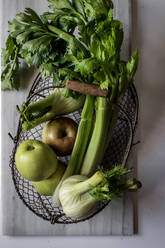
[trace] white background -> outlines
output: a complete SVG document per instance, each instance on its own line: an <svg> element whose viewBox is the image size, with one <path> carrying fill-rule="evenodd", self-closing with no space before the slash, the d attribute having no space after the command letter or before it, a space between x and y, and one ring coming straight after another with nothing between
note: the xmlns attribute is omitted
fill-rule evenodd
<svg viewBox="0 0 165 248"><path fill-rule="evenodd" d="M127 248L131 247L135 248L139 247L160 248L165 248L165 0L132 0L134 5L133 18L134 22L133 25L134 29L133 34L133 48L138 47L140 51L140 64L136 79L136 84L138 91L140 103L140 118L139 130L141 142L138 146L138 178L143 182L143 187L138 196L138 234L131 237L72 237L68 238L62 237L12 237L0 236L0 247L5 248L13 247L22 248L30 247L49 248L77 247L93 247L97 248L112 247L119 248L117 247ZM4 145L2 140L1 145Z"/></svg>

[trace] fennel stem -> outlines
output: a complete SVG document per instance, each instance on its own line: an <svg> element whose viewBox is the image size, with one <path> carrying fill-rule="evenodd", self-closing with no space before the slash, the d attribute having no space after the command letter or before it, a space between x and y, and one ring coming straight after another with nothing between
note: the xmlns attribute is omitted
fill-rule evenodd
<svg viewBox="0 0 165 248"><path fill-rule="evenodd" d="M27 106L26 103L22 105L20 109L22 125L25 132L36 126L52 119L58 116L71 113L81 108L84 102L84 96L81 96L77 99L72 98L71 96L67 97L64 96L63 93L65 89L55 89L50 95L39 101L31 104Z"/></svg>
<svg viewBox="0 0 165 248"><path fill-rule="evenodd" d="M78 185L74 185L76 191L77 189L80 194L83 193L87 192L92 189L92 188L97 186L98 184L102 182L103 178L103 174L99 171L96 172L96 173L86 180L77 184Z"/></svg>

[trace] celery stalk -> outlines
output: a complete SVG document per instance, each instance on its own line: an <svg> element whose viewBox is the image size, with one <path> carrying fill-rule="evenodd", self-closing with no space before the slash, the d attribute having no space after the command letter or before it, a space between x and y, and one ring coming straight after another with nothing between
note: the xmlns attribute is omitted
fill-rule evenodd
<svg viewBox="0 0 165 248"><path fill-rule="evenodd" d="M110 113L110 108L111 108L106 99L101 97L97 97L96 110L96 118L94 128L87 151L85 155L81 169L81 175L89 176L93 175L92 174L95 170L97 165L100 163L103 156L104 149L104 145L106 138L108 129L107 127L107 123L109 123Z"/></svg>
<svg viewBox="0 0 165 248"><path fill-rule="evenodd" d="M70 171L70 168L72 168L74 174L79 173L86 150L90 136L93 123L94 103L94 97L92 96L87 95L86 98L85 104L82 112L81 119L79 126L77 135L73 150L71 156L67 169ZM67 175L67 171L66 169L66 173Z"/></svg>
<svg viewBox="0 0 165 248"><path fill-rule="evenodd" d="M118 116L118 112L117 108L113 108L112 110L112 114L110 122L108 126L108 130L105 143L104 147L103 156L106 151L109 145L114 129L115 126L117 122Z"/></svg>

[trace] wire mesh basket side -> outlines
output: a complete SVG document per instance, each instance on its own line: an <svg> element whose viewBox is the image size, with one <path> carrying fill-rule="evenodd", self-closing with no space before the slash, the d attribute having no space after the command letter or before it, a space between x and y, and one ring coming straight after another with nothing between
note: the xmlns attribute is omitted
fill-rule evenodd
<svg viewBox="0 0 165 248"><path fill-rule="evenodd" d="M19 122L17 134L14 140L15 143L10 162L11 171L14 184L17 192L19 196L26 206L38 216L44 219L49 221L53 224L58 223L64 224L77 223L81 221L84 221L92 217L102 210L109 202L102 202L95 211L92 215L85 219L72 219L66 216L63 212L61 208L57 208L52 205L52 201L51 197L41 195L37 193L31 182L22 177L17 170L14 160L15 153L17 148L22 141L29 139L34 139L41 140L41 135L43 124L34 128L27 132L23 132L20 120ZM104 157L102 163L105 169L111 168L112 164L125 164L129 154L131 147L136 124L137 124L138 108L138 101L136 91L134 87L135 86L131 86L122 99L119 106L118 106L120 110L118 120L108 148ZM43 81L39 75L35 81L29 93L27 101L29 104L37 101L47 96L52 93L54 87L52 79L47 78ZM78 124L81 118L81 111L76 111L68 116L73 119L74 119ZM69 155L65 157L59 157L63 162L67 163L70 157Z"/></svg>

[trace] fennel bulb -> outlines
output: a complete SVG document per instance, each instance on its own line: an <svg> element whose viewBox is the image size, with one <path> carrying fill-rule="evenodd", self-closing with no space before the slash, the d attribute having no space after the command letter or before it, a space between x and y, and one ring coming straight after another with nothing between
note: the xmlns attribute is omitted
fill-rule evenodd
<svg viewBox="0 0 165 248"><path fill-rule="evenodd" d="M81 175L75 175L68 178L63 182L61 187L59 191L59 198L64 212L68 217L81 219L89 216L93 214L97 207L100 201L107 200L111 200L114 198L121 197L122 193L128 191L135 191L141 187L141 183L134 178L130 178L124 179L123 176L132 171L127 169L119 165L106 172L101 171L97 171L94 175L89 178L85 176Z"/></svg>
<svg viewBox="0 0 165 248"><path fill-rule="evenodd" d="M96 174L94 178L89 182L88 178L85 176L79 175L75 175L68 178L64 181L59 191L59 198L64 212L68 217L81 219L86 217L90 215L95 209L96 208L99 201L91 196L89 193L89 188L99 180L100 179L95 177L100 176Z"/></svg>

